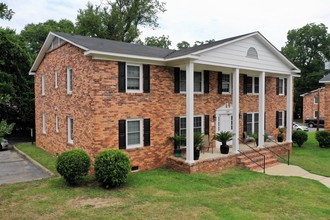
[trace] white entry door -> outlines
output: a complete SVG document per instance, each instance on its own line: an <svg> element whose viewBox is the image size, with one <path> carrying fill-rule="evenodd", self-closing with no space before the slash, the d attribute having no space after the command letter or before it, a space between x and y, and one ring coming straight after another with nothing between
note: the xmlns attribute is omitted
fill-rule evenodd
<svg viewBox="0 0 330 220"><path fill-rule="evenodd" d="M232 131L232 123L233 125L232 118L233 118L232 113L217 113L216 118L216 133L220 132L221 131ZM216 141L216 147L219 148L221 144L221 142ZM232 141L230 141L226 143L229 145L232 145Z"/></svg>

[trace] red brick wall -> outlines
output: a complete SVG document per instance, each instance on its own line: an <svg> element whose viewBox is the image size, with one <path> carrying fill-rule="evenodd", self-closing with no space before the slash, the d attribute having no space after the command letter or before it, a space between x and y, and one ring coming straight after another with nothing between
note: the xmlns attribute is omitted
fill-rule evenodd
<svg viewBox="0 0 330 220"><path fill-rule="evenodd" d="M330 105L325 103L330 103L330 84L326 84L325 86L324 95L324 100L323 104L324 108L325 124L325 130L330 131L330 111L328 110L326 110L329 106ZM322 104L322 102L320 106L321 108Z"/></svg>
<svg viewBox="0 0 330 220"><path fill-rule="evenodd" d="M306 118L313 119L314 117L314 111L318 111L318 104L314 104L314 97L317 96L318 96L318 91L315 91L303 97L303 119L308 119ZM320 96L319 100L320 106L320 117L324 117L326 111L325 111L327 107L325 100L325 91L323 88L320 92Z"/></svg>
<svg viewBox="0 0 330 220"><path fill-rule="evenodd" d="M118 66L116 61L107 61L93 60L83 55L82 50L67 44L46 55L35 76L37 144L51 152L58 153L73 147L80 147L86 149L93 158L101 150L112 148L118 148L118 120L136 118L151 118L151 146L136 149L124 150L130 156L133 166L139 166L140 170L152 169L166 164L167 157L173 154L173 147L166 137L174 135L174 117L185 115L186 102L185 94L174 94L174 79L173 68L151 65L150 70L151 93L118 93ZM215 132L214 117L216 109L227 103L232 103L232 95L217 95L217 72L210 72L210 94L195 94L195 114L210 115L210 133L212 138ZM277 134L275 126L275 116L277 110L286 110L286 96L276 96L276 78L266 77L266 129L272 131L274 135ZM243 112L258 112L258 95L243 95L243 74L240 78L240 131L243 132ZM74 119L74 145L67 144L67 125L66 118L70 114ZM73 95L66 95L66 66L71 66L73 70ZM42 122L42 112L47 112L47 135L41 134ZM41 96L41 73L46 74L46 96ZM54 89L54 70L59 69L59 90ZM60 133L55 133L55 111L60 117Z"/></svg>

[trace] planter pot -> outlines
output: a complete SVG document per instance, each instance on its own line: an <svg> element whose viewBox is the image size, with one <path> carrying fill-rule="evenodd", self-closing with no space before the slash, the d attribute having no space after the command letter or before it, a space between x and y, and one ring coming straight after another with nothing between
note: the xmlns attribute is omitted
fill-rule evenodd
<svg viewBox="0 0 330 220"><path fill-rule="evenodd" d="M259 146L258 142L259 144L258 139L259 138L255 138L256 146Z"/></svg>
<svg viewBox="0 0 330 220"><path fill-rule="evenodd" d="M200 154L200 150L194 149L194 160L199 160Z"/></svg>
<svg viewBox="0 0 330 220"><path fill-rule="evenodd" d="M279 134L277 138L278 142L283 142L283 136Z"/></svg>
<svg viewBox="0 0 330 220"><path fill-rule="evenodd" d="M175 149L174 152L174 156L177 157L181 157L181 149Z"/></svg>
<svg viewBox="0 0 330 220"><path fill-rule="evenodd" d="M223 142L221 146L220 145L220 150L221 154L228 154L229 152L229 146L225 143L227 142Z"/></svg>

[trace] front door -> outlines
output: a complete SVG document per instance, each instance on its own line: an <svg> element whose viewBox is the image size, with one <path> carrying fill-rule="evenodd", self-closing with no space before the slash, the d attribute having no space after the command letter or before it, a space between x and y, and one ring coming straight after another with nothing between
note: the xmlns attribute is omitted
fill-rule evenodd
<svg viewBox="0 0 330 220"><path fill-rule="evenodd" d="M216 118L216 133L220 132L221 131L232 131L233 120L232 111L217 111ZM219 148L221 144L221 142L216 141L216 147ZM232 141L230 141L226 143L229 145L232 145Z"/></svg>

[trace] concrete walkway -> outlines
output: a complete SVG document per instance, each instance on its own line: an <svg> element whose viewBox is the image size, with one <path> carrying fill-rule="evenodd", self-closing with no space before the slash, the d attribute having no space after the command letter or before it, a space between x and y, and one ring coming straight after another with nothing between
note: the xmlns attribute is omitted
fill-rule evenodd
<svg viewBox="0 0 330 220"><path fill-rule="evenodd" d="M276 165L272 167L266 168L266 174L270 175L285 176L297 176L305 178L310 179L316 180L320 182L329 188L330 188L330 177L326 177L314 174L311 173L303 169L298 166L293 165L289 165L281 163L278 165Z"/></svg>

